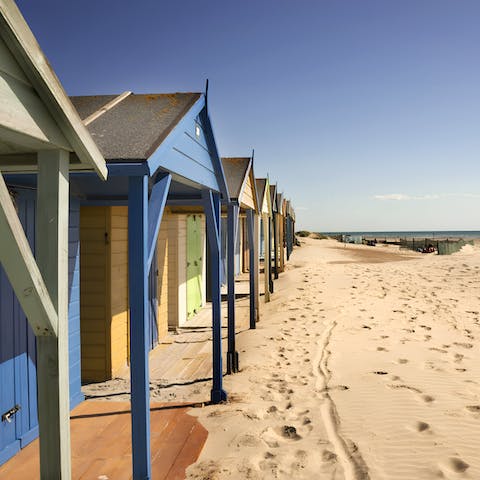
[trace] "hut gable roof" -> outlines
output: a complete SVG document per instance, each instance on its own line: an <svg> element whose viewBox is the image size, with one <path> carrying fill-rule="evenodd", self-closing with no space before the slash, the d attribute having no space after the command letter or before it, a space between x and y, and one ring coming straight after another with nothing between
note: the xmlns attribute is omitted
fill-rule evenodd
<svg viewBox="0 0 480 480"><path fill-rule="evenodd" d="M275 183L274 185L270 185L270 198L272 209L273 212L277 212L277 208L276 193L277 187Z"/></svg>
<svg viewBox="0 0 480 480"><path fill-rule="evenodd" d="M249 168L251 159L247 157L222 157L222 163L227 183L229 193L231 199L239 199L244 185Z"/></svg>
<svg viewBox="0 0 480 480"><path fill-rule="evenodd" d="M231 200L237 201L242 208L249 208L258 211L258 202L255 185L255 181L253 173L253 160L249 157L222 157L222 164Z"/></svg>
<svg viewBox="0 0 480 480"><path fill-rule="evenodd" d="M257 194L259 209L261 213L265 213L271 216L271 210L270 191L268 178L258 178L256 180Z"/></svg>
<svg viewBox="0 0 480 480"><path fill-rule="evenodd" d="M88 125L88 129L106 160L125 161L132 161L147 160L160 145L185 115L201 97L201 93L175 93L171 94L130 94L114 106L106 111ZM71 97L72 102L83 120L99 110L103 106L115 99L116 95L93 96Z"/></svg>

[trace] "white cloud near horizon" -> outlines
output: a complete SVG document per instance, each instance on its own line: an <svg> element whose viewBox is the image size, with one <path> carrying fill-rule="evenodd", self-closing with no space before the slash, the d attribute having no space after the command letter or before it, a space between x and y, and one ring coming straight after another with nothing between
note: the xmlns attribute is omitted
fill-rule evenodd
<svg viewBox="0 0 480 480"><path fill-rule="evenodd" d="M388 200L401 201L424 200L436 200L442 198L452 197L463 198L480 198L480 194L473 193L445 194L430 194L416 195L412 195L397 193L387 194L375 195L372 197L376 200Z"/></svg>

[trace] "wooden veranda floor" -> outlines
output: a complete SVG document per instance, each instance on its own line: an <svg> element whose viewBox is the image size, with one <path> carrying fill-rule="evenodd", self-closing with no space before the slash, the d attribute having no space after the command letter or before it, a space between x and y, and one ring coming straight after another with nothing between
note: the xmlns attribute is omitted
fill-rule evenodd
<svg viewBox="0 0 480 480"><path fill-rule="evenodd" d="M130 402L85 401L72 411L71 420L72 466L72 480L120 480L132 478L131 431ZM152 479L167 480L185 479L185 469L197 460L207 437L207 432L195 417L188 415L186 406L169 404L151 404L151 429ZM0 480L39 480L39 455L37 439L0 468Z"/></svg>

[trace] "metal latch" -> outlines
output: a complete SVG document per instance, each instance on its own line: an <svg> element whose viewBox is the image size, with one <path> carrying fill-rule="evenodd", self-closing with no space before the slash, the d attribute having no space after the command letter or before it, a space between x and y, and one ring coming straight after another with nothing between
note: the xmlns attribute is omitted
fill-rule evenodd
<svg viewBox="0 0 480 480"><path fill-rule="evenodd" d="M21 408L20 405L17 404L12 408L3 414L2 413L1 420L3 422L7 421L5 422L11 423L12 419L10 418L17 413Z"/></svg>

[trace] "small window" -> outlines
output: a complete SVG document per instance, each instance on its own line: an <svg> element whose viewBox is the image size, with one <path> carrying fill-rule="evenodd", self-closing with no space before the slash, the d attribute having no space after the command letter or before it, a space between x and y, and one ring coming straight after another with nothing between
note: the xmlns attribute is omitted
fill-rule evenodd
<svg viewBox="0 0 480 480"><path fill-rule="evenodd" d="M195 126L195 133L196 137L200 138L200 134L201 130L199 125L197 123Z"/></svg>

